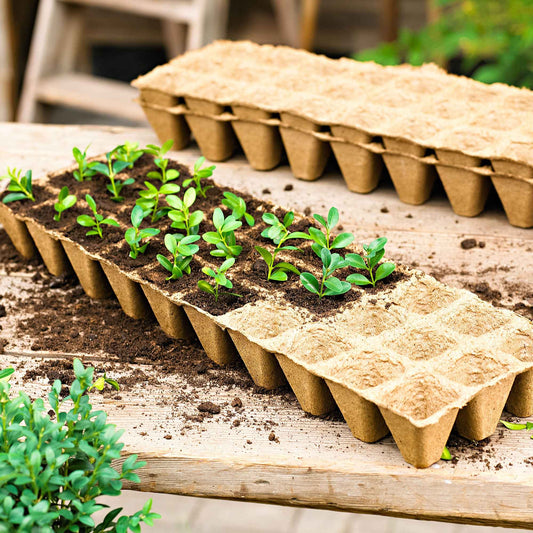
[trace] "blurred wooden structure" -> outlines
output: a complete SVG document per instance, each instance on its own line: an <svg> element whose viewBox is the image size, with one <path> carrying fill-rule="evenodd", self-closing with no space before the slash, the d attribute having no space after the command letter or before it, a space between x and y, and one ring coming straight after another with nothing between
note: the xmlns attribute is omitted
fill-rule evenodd
<svg viewBox="0 0 533 533"><path fill-rule="evenodd" d="M0 0L0 121L7 121L13 119L15 90L15 49L13 40L12 25L12 16L9 2L6 0Z"/></svg>
<svg viewBox="0 0 533 533"><path fill-rule="evenodd" d="M143 121L143 115L132 101L137 92L126 84L76 72L76 68L84 31L84 15L86 7L95 7L117 12L131 13L160 20L164 42L169 58L183 51L184 31L186 27L185 49L197 48L224 34L226 25L228 0L103 0L40 0L17 117L19 122L32 122L40 119L41 104L62 105L116 116L133 121Z"/></svg>

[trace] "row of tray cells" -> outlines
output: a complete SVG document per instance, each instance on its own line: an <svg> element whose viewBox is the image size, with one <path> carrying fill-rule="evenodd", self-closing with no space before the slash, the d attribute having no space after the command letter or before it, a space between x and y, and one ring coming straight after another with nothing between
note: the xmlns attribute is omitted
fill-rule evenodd
<svg viewBox="0 0 533 533"><path fill-rule="evenodd" d="M162 142L169 138L174 138L176 150L189 144L191 130L205 158L214 161L222 161L231 157L239 143L250 165L257 170L269 170L280 164L285 150L293 175L304 180L314 180L322 175L332 150L349 190L359 193L369 193L377 187L385 165L401 201L408 204L419 205L429 200L436 176L440 177L454 213L472 218L482 212L493 183L511 225L527 228L533 226L533 183L521 178L533 178L533 169L525 165L501 160L487 161L461 153L444 150L432 151L406 140L385 137L377 139L362 131L342 126L324 127L302 118L285 113L280 114L281 123L280 127L259 122L273 118L272 114L262 110L232 105L231 112L238 120L219 120L213 117L224 112L224 106L191 98L185 98L188 107L194 114L174 115L158 108L144 107L148 118ZM496 174L491 176L481 175L464 167L486 167L493 172L516 176L517 179ZM316 132L329 133L340 140L325 141L316 136ZM433 155L444 164L431 164L420 160L429 154ZM381 154L359 145L369 143L385 151Z"/></svg>
<svg viewBox="0 0 533 533"><path fill-rule="evenodd" d="M241 357L256 386L266 389L274 389L288 382L304 411L313 415L324 415L338 407L355 437L365 442L374 442L391 433L406 462L420 468L428 467L438 460L454 425L461 435L472 440L481 440L494 432L505 405L512 410L514 398L519 398L533 387L533 371L505 379L479 393L462 409L452 409L433 424L420 428L406 418L388 409L378 407L353 391L333 381L320 378L282 354L272 354L250 341L240 332L223 329L207 316L190 306L176 304L148 285L141 285L133 281L111 264L93 259L69 240L58 240L33 223L18 220L4 207L0 212L0 218L14 245L24 257L30 258L39 252L51 275L58 276L74 270L84 290L89 297L99 299L116 295L123 310L129 316L136 319L144 318L153 313L166 334L174 338L193 338L197 336L208 356L219 365L227 365ZM439 379L432 376L415 376L406 384L414 395L429 385L423 381ZM519 416L527 416L531 413L513 413Z"/></svg>

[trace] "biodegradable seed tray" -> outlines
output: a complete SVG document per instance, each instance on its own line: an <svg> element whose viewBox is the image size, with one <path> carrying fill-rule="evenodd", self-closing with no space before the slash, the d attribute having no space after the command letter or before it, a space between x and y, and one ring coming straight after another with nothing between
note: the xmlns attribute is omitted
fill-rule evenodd
<svg viewBox="0 0 533 533"><path fill-rule="evenodd" d="M350 297L323 313L293 302L281 283L259 284L246 279L247 287L254 296L254 300L215 316L194 302L198 290L187 277L163 285L154 281L154 273L163 269L155 261L136 268L118 268L118 255L128 253L121 240L97 240L91 251L66 235L71 233L38 223L36 214L52 205L25 203L25 210L14 204L0 204L0 219L18 251L26 258L34 256L36 246L51 274L58 276L73 268L87 294L93 298L106 298L114 291L125 313L137 319L153 313L168 336L186 338L197 335L208 356L222 366L241 357L256 385L272 390L288 381L304 411L316 415L326 414L338 406L356 438L372 443L391 432L405 460L416 467L427 467L439 459L454 424L460 435L476 441L493 434L504 407L517 416L533 415L533 326L530 321L509 311L493 307L468 291L451 288L416 270L398 265L396 279L372 292L353 286ZM74 167L50 175L42 190L55 196ZM281 208L247 197L257 221L265 210L280 212ZM260 221L255 228L243 230L242 245L250 242L261 228ZM126 217L127 205L120 204L114 216ZM295 261L300 269L310 268L309 258ZM136 191L124 189L127 202L134 200ZM244 268L232 274L235 283L237 276L247 277ZM200 257L196 268L214 261ZM94 181L84 185L73 181L72 187L96 186ZM308 220L297 216L296 223ZM126 229L123 221L120 236ZM211 219L212 208L205 217ZM163 248L152 252L165 253Z"/></svg>
<svg viewBox="0 0 533 533"><path fill-rule="evenodd" d="M140 102L150 123L161 140L174 139L176 150L186 146L192 132L204 156L214 162L228 159L240 143L251 167L261 170L273 169L280 162L284 147L294 176L310 181L320 177L332 151L349 189L359 193L368 193L377 188L384 163L402 202L421 205L429 198L436 176L440 177L454 212L464 216L476 216L482 212L490 190L493 184L511 224L526 228L533 225L533 92L500 84L486 85L466 78L449 75L434 65L385 67L344 58L335 60L282 46L260 45L249 42L218 41L204 48L186 53L134 81L133 85L140 89Z"/></svg>

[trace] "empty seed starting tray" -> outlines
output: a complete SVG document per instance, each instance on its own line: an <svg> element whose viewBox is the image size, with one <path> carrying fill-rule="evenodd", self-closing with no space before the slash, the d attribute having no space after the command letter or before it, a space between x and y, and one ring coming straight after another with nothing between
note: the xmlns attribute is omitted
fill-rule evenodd
<svg viewBox="0 0 533 533"><path fill-rule="evenodd" d="M210 160L221 161L230 158L239 142L252 168L263 170L273 169L280 162L284 147L294 176L311 181L321 176L332 150L349 190L366 194L376 188L385 164L401 201L410 204L422 204L429 198L436 176L440 177L454 212L464 216L475 216L482 212L490 190L493 184L511 224L527 228L533 225L533 92L500 84L486 85L466 78L450 75L434 65L385 67L344 58L335 60L282 46L260 45L249 42L219 41L204 48L189 52L137 79L132 84L140 90L140 102L149 121L162 142L174 138L176 150L186 146L192 132L203 154Z"/></svg>
<svg viewBox="0 0 533 533"><path fill-rule="evenodd" d="M151 156L145 155L120 177L135 177L138 182L123 189L124 203L111 202L102 174L82 183L73 180L71 168L49 175L47 180L34 184L35 203L27 201L0 204L0 219L18 251L27 259L39 253L49 271L57 277L73 269L86 293L94 299L116 295L125 313L135 319L154 314L162 329L173 338L190 338L196 334L210 359L224 366L241 357L256 385L270 390L289 382L303 410L314 415L326 414L338 406L355 437L373 443L391 432L405 460L416 467L427 467L439 459L453 426L465 438L479 440L493 434L504 406L517 417L533 414L533 326L530 321L507 310L495 308L468 291L451 288L416 270L397 265L396 271L374 288L353 287L345 296L321 299L305 290L295 274L283 283L267 281L264 266L253 246L257 244L270 248L270 242L259 235L265 226L260 217L266 212L275 212L281 219L287 211L241 193L256 224L252 228L245 224L236 231L237 243L244 247L229 275L238 296L221 296L218 302L196 288L202 266L221 264L209 254L212 246L200 239L200 249L191 263L191 274L175 281L165 281L167 273L156 260L156 253L168 254L163 244L163 234L173 231L167 217L151 225L162 230L150 243L145 254L135 259L128 258L129 248L122 236L131 223L129 215L148 172L156 169ZM103 227L104 239L85 236L86 229L76 223L77 216L90 211L83 199L88 192L95 200L100 214L117 219L121 228ZM193 207L206 213L199 232L212 231L212 215L227 188L213 184L205 199L199 198ZM301 271L321 272L319 261L307 241L301 241L301 251L289 251L284 259L292 261ZM60 189L67 184L79 203L63 213L60 223L53 220L53 204ZM291 230L305 231L314 221L297 214ZM180 171L179 183L191 176L187 168L170 160L169 167Z"/></svg>

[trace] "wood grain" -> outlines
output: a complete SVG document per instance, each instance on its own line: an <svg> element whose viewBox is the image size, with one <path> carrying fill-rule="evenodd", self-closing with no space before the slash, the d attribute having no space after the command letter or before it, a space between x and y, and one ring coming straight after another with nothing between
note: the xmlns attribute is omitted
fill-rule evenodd
<svg viewBox="0 0 533 533"><path fill-rule="evenodd" d="M441 462L423 471L405 464L390 436L375 444L365 444L352 437L346 424L303 415L294 398L277 395L259 395L239 386L219 388L206 379L205 386L193 388L180 375L169 375L144 362L121 364L111 362L113 377L120 378L138 367L146 378L120 392L120 400L112 396L95 396L95 404L106 409L111 420L126 431L124 438L127 453L138 453L149 462L141 475L141 490L325 508L439 520L533 529L533 442L525 432L498 430L487 446L452 451L457 458L456 464ZM485 281L501 292L504 304L529 303L524 294L533 292L532 231L510 227L496 204L476 220L454 216L444 196L437 194L424 206L414 207L401 204L389 184L366 196L348 193L335 168L316 183L302 183L293 179L285 165L270 173L254 172L238 157L216 167L217 180L295 209L323 212L332 201L339 206L344 228L356 232L358 240L367 240L378 234L390 237L389 254L394 259L414 261L454 285ZM29 126L0 124L0 159L2 166L33 168L35 176L71 163L70 147L91 145L91 153L103 152L123 141L156 142L150 130L138 129L71 126ZM10 314L2 322L2 336L9 339L5 354L0 355L0 368L11 365L17 370L12 382L14 390L23 387L33 396L43 396L49 387L48 379L24 380L25 374L49 358L75 356L68 353L40 353L31 350L32 332L18 337ZM27 276L0 276L0 294L15 293L23 298L31 281ZM222 406L222 413L195 425L187 421L201 401L213 401ZM485 247L464 251L459 244L466 237L473 237L486 243ZM242 425L232 426L237 415L230 402L237 396L243 401ZM194 146L175 155L188 164L200 155ZM105 354L85 354L84 360L98 367L107 359ZM280 442L268 440L272 430ZM294 186L292 191L283 190L288 183ZM521 284L519 293L512 287Z"/></svg>

